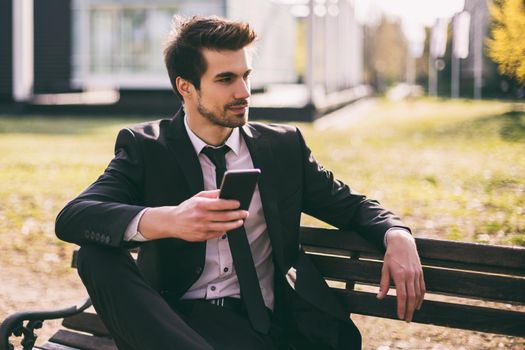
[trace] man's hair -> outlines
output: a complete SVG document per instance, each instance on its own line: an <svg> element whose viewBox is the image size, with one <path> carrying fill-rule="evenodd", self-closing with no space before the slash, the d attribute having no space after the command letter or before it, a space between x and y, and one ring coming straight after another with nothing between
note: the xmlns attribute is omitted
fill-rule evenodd
<svg viewBox="0 0 525 350"><path fill-rule="evenodd" d="M195 16L190 18L186 18L179 16L175 16L172 31L169 36L164 51L164 60L173 89L179 98L183 100L181 95L178 91L176 85L176 77L180 77L192 83L196 89L200 89L200 81L207 68L206 61L202 53L203 48L217 51L226 50L239 50L249 45L257 38L256 34L250 27L248 23L233 21L214 16L206 17Z"/></svg>

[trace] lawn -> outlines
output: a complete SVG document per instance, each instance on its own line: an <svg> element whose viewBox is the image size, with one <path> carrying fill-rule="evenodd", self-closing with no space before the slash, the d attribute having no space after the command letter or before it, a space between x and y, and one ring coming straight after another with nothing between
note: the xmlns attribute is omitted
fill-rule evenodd
<svg viewBox="0 0 525 350"><path fill-rule="evenodd" d="M449 239L525 246L525 112L512 112L513 104L499 102L447 101L423 99L396 103L381 101L366 117L344 127L318 132L311 123L299 125L318 160L354 189L378 200L404 218L413 228L416 235ZM64 204L97 178L112 157L114 137L120 128L135 123L139 119L19 117L0 116L0 237L5 252L17 252L19 258L40 258L42 253L50 261L67 257L66 246L55 239L53 231L54 218ZM305 217L304 223L313 224L314 220Z"/></svg>
<svg viewBox="0 0 525 350"><path fill-rule="evenodd" d="M299 125L318 160L354 189L376 199L404 218L418 236L511 245L525 245L525 113L517 111L519 106L497 101L455 101L431 99L418 99L396 103L380 100L372 111L356 122L340 128L318 131L311 123ZM64 204L97 178L112 157L114 138L121 127L136 123L139 119L89 118L76 117L58 118L34 116L19 117L0 115L0 240L3 249L0 258L0 278L5 282L0 290L0 321L8 313L29 306L45 307L46 293L53 304L65 299L61 293L78 284L78 280L68 267L73 246L59 241L54 237L54 219ZM34 285L44 283L43 288L34 295L23 294ZM316 224L315 219L304 217L304 223ZM37 299L25 303L29 297Z"/></svg>
<svg viewBox="0 0 525 350"><path fill-rule="evenodd" d="M317 158L340 178L356 190L376 199L405 219L417 235L447 239L525 246L525 112L513 112L514 106L509 103L460 101L456 102L425 99L398 103L381 102L369 115L348 127L339 130L318 132L308 125L301 125L306 137Z"/></svg>

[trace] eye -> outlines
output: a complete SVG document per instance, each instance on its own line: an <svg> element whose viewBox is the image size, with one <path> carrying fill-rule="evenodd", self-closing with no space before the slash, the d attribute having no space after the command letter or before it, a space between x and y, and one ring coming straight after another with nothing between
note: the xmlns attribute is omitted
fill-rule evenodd
<svg viewBox="0 0 525 350"><path fill-rule="evenodd" d="M217 80L220 83L230 83L232 81L232 77L228 77L230 76L226 77L222 77Z"/></svg>

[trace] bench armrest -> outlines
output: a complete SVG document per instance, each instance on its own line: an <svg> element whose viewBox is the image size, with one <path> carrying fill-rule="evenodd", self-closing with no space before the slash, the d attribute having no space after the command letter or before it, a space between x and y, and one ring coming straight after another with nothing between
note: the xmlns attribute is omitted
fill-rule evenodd
<svg viewBox="0 0 525 350"><path fill-rule="evenodd" d="M20 312L10 315L4 320L0 326L0 350L12 350L14 349L13 345L9 343L9 338L13 335L17 337L22 337L21 343L24 350L28 350L32 349L38 336L34 332L34 330L42 327L43 321L48 320L59 319L75 315L81 313L92 305L91 300L88 298L80 304L66 308L57 310ZM27 321L25 325L23 323Z"/></svg>

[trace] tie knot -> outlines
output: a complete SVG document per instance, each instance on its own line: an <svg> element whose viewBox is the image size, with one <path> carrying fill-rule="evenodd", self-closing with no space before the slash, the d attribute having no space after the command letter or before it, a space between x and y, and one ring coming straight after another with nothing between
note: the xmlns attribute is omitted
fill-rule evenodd
<svg viewBox="0 0 525 350"><path fill-rule="evenodd" d="M226 145L224 145L217 148L212 147L210 146L206 146L201 152L206 155L215 166L217 168L226 169L226 161L225 156L230 150L230 148Z"/></svg>

